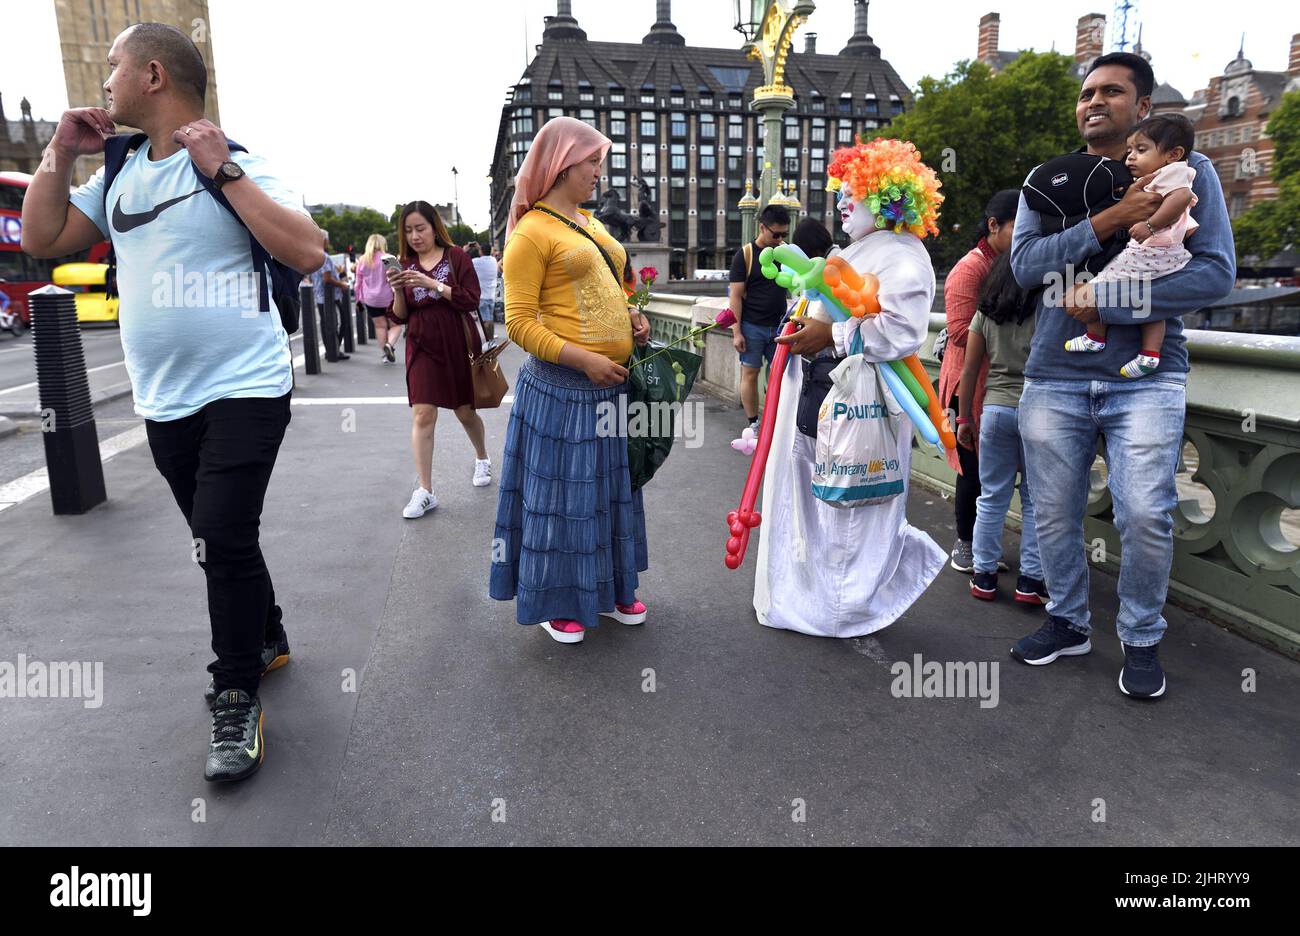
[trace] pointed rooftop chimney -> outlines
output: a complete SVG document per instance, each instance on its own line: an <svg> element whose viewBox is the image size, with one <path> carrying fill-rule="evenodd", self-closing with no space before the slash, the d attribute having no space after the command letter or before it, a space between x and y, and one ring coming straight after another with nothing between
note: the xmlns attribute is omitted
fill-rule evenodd
<svg viewBox="0 0 1300 936"><path fill-rule="evenodd" d="M572 14L572 5L571 0L557 0L557 15L544 17L545 28L543 34L543 41L550 40L571 40L584 41L588 38L586 32L580 28L576 19Z"/></svg>
<svg viewBox="0 0 1300 936"><path fill-rule="evenodd" d="M868 13L868 0L855 0L855 22L854 33L840 54L873 57L880 58L880 50L874 43L867 31Z"/></svg>
<svg viewBox="0 0 1300 936"><path fill-rule="evenodd" d="M656 21L642 41L649 44L685 45L685 39L678 32L671 19L671 0L656 0Z"/></svg>

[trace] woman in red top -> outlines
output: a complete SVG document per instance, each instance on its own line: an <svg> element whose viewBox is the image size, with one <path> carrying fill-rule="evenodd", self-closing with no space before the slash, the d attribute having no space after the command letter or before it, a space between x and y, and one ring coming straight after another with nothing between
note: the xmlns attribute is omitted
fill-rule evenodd
<svg viewBox="0 0 1300 936"><path fill-rule="evenodd" d="M939 400L949 402L949 413L956 413L960 377L964 366L969 324L974 315L981 285L998 255L1010 249L1015 218L1020 196L1019 190L1001 190L992 197L984 212L983 233L975 247L954 266L945 280L944 297L948 342L940 368ZM981 492L977 455L974 450L959 446L946 452L948 463L957 473L955 503L957 540L953 547L950 562L952 568L965 573L973 572L972 536L976 515L976 502ZM981 370L974 398L976 402L971 416L976 438L988 367L987 358Z"/></svg>
<svg viewBox="0 0 1300 936"><path fill-rule="evenodd" d="M490 485L491 477L483 422L474 409L469 355L482 350L476 326L467 327L467 314L478 310L480 285L468 256L451 242L441 218L428 202L416 201L405 206L398 221L399 259L404 269L387 273L394 290L393 313L397 319L408 323L406 338L406 372L409 402L413 411L412 447L420 481L402 515L410 520L421 516L438 505L431 484L434 432L439 408L452 409L463 426L475 450L477 457L472 482L475 487Z"/></svg>

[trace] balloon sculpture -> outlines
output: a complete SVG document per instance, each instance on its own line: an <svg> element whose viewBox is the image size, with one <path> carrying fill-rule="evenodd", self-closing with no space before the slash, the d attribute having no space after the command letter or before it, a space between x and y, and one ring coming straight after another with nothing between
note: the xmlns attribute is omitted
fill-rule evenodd
<svg viewBox="0 0 1300 936"><path fill-rule="evenodd" d="M839 257L809 259L801 249L791 243L765 248L759 256L762 274L792 292L803 294L782 334L793 334L811 299L820 299L832 317L838 321L878 314L881 308L878 300L879 280L872 273L860 273ZM730 569L737 569L743 562L751 529L761 524L761 515L754 509L771 444L788 346L780 343L772 361L762 424L739 506L726 516L730 534L724 563ZM903 410L926 441L952 449L957 444L930 381L916 354L879 368L880 374ZM738 450L745 451L750 446L733 444Z"/></svg>

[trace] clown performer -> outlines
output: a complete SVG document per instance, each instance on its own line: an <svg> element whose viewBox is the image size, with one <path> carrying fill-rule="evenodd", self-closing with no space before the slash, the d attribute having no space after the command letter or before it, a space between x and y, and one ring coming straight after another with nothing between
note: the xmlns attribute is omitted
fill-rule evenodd
<svg viewBox="0 0 1300 936"><path fill-rule="evenodd" d="M817 301L800 331L777 340L790 346L790 361L785 371L764 485L754 599L758 620L766 626L821 636L852 637L874 633L897 620L937 576L948 557L927 534L906 523L907 491L883 503L846 509L834 507L813 495L812 484L816 439L797 430L796 420L805 356L827 351L844 358L859 334L863 357L871 363L897 361L918 351L926 335L936 280L922 237L938 234L939 181L910 142L882 139L836 151L829 172L829 190L838 192L837 205L850 245L837 255L859 272L878 277L880 313L835 323ZM898 419L897 454L905 480L908 476L913 426L905 414Z"/></svg>

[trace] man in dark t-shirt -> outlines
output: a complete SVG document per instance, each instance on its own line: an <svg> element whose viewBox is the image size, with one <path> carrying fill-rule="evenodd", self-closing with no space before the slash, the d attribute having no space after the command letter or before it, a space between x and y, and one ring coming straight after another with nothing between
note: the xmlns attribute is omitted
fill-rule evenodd
<svg viewBox="0 0 1300 936"><path fill-rule="evenodd" d="M770 365L776 349L775 339L788 302L788 292L774 281L764 278L760 268L759 255L763 249L781 244L789 234L790 218L788 210L782 206L767 205L759 215L758 239L736 251L730 271L730 308L739 323L733 327L733 345L740 356L741 372L741 401L751 426L757 429L758 413L758 376L765 357Z"/></svg>

